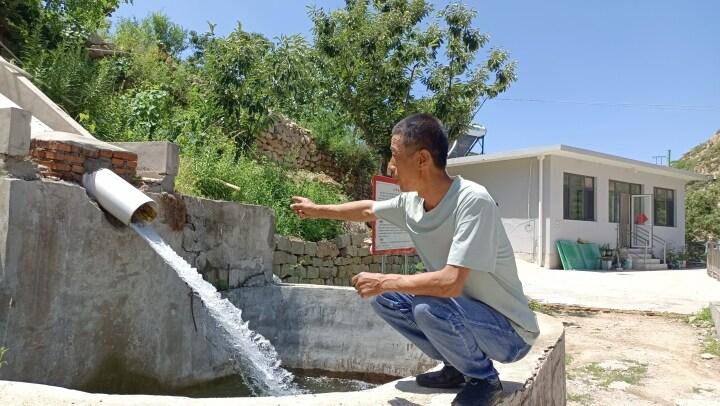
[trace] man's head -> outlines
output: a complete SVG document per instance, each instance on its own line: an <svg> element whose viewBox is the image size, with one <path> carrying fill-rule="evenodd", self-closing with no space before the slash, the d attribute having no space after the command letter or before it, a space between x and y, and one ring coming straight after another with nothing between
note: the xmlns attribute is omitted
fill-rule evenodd
<svg viewBox="0 0 720 406"><path fill-rule="evenodd" d="M401 191L414 191L418 189L421 179L438 171L444 173L447 161L448 145L448 139L441 122L433 116L428 114L414 114L403 119L395 125L392 131L391 147L392 157L388 165L388 170L399 182Z"/></svg>

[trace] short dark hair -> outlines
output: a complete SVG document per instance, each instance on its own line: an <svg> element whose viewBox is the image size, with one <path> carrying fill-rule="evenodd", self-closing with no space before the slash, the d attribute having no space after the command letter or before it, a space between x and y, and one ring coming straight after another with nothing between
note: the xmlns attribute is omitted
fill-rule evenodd
<svg viewBox="0 0 720 406"><path fill-rule="evenodd" d="M404 145L428 150L432 157L435 166L441 169L446 169L448 150L448 138L445 130L440 120L430 114L422 113L418 113L407 117L398 122L394 127L392 131L392 135L398 134L404 136Z"/></svg>

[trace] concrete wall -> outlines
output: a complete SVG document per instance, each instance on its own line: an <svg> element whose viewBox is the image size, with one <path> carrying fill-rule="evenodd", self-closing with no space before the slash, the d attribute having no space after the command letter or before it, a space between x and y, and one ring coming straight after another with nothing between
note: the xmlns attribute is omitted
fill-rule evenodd
<svg viewBox="0 0 720 406"><path fill-rule="evenodd" d="M485 186L498 204L506 232L517 256L527 260L533 260L535 256L537 235L536 224L538 213L538 176L539 166L537 157L505 161L489 162L473 165L449 167L448 172L452 175L459 175L466 179L471 180Z"/></svg>
<svg viewBox="0 0 720 406"><path fill-rule="evenodd" d="M0 378L98 390L103 388L150 383L161 385L183 385L230 374L225 338L197 299L193 299L190 290L148 245L131 230L112 221L88 198L84 189L69 183L13 180L0 177L0 340L0 345L8 348ZM256 283L263 284L272 271L272 216L268 209L251 206L245 210L237 204L185 198L186 204L181 231L172 231L172 214L165 205L156 227L166 240L186 256L192 257L207 247L207 266L254 276ZM197 235L208 236L199 243Z"/></svg>
<svg viewBox="0 0 720 406"><path fill-rule="evenodd" d="M360 298L352 288L303 285L285 285L231 290L228 297L237 307L243 309L243 316L248 318L251 327L269 339L275 346L284 364L293 368L320 369L332 371L378 373L396 376L407 376L423 372L438 363L427 357L374 313L368 301Z"/></svg>
<svg viewBox="0 0 720 406"><path fill-rule="evenodd" d="M549 212L550 218L545 250L545 264L553 268L560 267L560 262L555 245L556 241L562 239L575 240L579 238L602 244L607 243L614 248L617 238L617 223L609 223L609 181L613 180L642 184L642 193L653 194L653 187L660 187L675 190L675 227L654 227L654 233L665 240L670 247L677 249L684 247L685 231L685 181L678 179L656 175L632 169L594 163L566 157L553 156L545 159L550 160L549 204L545 206ZM563 220L563 172L595 177L595 221ZM661 255L660 251L656 250L656 255Z"/></svg>
<svg viewBox="0 0 720 406"><path fill-rule="evenodd" d="M2 238L0 248L2 267L0 290L0 324L5 329L2 333L8 363L0 371L2 378L81 388L96 382L100 375L109 373L109 369L120 369L172 383L217 376L227 358L213 333L212 322L198 303L193 307L198 330L194 331L189 296L190 290L139 237L127 228L114 227L96 205L90 202L82 188L65 184L45 182L28 182L4 179L0 182Z"/></svg>
<svg viewBox="0 0 720 406"><path fill-rule="evenodd" d="M274 237L275 224L272 210L267 207L204 199L178 195L149 193L148 195L159 203L160 208L159 219L153 224L169 245L181 256L201 273L206 280L221 288L235 287L247 285L262 285L272 280Z"/></svg>
<svg viewBox="0 0 720 406"><path fill-rule="evenodd" d="M54 130L67 132L77 134L84 137L93 138L85 129L68 115L43 93L27 78L3 65L0 65L0 93L4 95L14 103L20 107L32 113L32 115Z"/></svg>

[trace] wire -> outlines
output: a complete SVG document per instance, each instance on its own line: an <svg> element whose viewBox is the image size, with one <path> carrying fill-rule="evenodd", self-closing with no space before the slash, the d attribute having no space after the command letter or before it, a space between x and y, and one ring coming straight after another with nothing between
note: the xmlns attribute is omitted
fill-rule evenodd
<svg viewBox="0 0 720 406"><path fill-rule="evenodd" d="M626 103L616 102L590 101L559 100L555 100L528 98L507 98L499 97L494 99L496 100L518 102L547 103L552 104L567 104L580 105L603 106L614 107L637 108L649 108L669 110L702 111L720 111L720 106L681 105L661 104Z"/></svg>

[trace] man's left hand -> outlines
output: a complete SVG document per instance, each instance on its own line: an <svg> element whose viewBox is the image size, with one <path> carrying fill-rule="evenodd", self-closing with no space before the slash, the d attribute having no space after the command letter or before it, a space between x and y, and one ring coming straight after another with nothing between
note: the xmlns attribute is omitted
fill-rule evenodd
<svg viewBox="0 0 720 406"><path fill-rule="evenodd" d="M382 285L385 275L383 274L367 272L362 272L352 277L352 284L358 293L363 299L372 297L383 293Z"/></svg>

